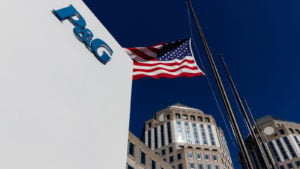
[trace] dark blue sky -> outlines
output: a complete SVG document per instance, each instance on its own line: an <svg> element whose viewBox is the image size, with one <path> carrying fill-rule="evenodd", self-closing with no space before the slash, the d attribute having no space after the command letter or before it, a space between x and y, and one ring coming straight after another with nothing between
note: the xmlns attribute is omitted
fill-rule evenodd
<svg viewBox="0 0 300 169"><path fill-rule="evenodd" d="M299 52L300 46L300 0L263 0L242 1L236 0L192 0L210 48L218 65L229 96L232 94L217 54L222 53L230 70L241 96L245 96L256 119L268 114L286 120L300 122L299 108L300 102L300 56ZM194 23L190 23L191 18L188 13L186 0L154 0L150 1L132 0L128 1L114 0L103 1L89 0L84 1L115 38L123 47L149 46L165 41L171 41L191 37L197 46L193 50L199 66L205 71L208 77L179 78L175 79L157 79L146 78L133 81L132 93L130 129L135 135L140 136L145 121L153 117L156 112L174 103L180 103L203 110L206 114L212 114L225 132L235 168L240 168L237 158L238 149L232 139L232 134L228 132L218 110L216 102L209 87L207 79L210 79L223 113L226 115L223 104L221 100L205 54L196 29ZM248 135L241 117L240 113L235 111L244 136ZM235 110L237 110L235 100L230 100ZM204 62L205 70L200 62L199 57Z"/></svg>

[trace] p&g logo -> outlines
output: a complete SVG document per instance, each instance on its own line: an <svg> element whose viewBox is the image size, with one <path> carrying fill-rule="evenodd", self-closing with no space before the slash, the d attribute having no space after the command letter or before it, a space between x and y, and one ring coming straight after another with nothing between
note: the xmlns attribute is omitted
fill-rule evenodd
<svg viewBox="0 0 300 169"><path fill-rule="evenodd" d="M97 38L94 39L94 35L93 34L90 30L86 28L86 22L79 12L71 5L69 6L61 9L55 10L53 10L53 12L57 18L61 21L67 19L75 26L73 30L73 31L75 35L78 40L85 44L85 45L96 57L96 58L104 64L105 64L111 59L110 55L111 56L113 52L109 45L102 40ZM101 51L103 52L98 52Z"/></svg>

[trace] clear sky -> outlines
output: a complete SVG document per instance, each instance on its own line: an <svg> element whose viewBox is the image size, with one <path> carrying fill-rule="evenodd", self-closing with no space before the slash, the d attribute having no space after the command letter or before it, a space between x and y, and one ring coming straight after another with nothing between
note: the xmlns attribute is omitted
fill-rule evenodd
<svg viewBox="0 0 300 169"><path fill-rule="evenodd" d="M222 53L230 70L241 96L246 98L255 118L269 115L289 121L300 122L299 106L300 102L300 52L300 0L294 0L253 0L249 1L229 0L192 0L210 48L217 63L227 90L228 95L232 95L230 88L219 59L218 54ZM196 29L191 17L189 17L186 0L154 0L150 1L132 0L128 1L114 0L103 1L91 0L83 0L90 8L120 44L124 47L149 46L165 41L171 41L191 37L195 43L193 50L199 66L204 70L207 76L188 78L166 79L157 79L146 78L133 81L132 93L130 129L137 136L141 135L144 121L154 117L154 113L174 103L179 103L200 109L206 113L214 116L218 124L224 130L233 160L236 169L241 168L237 159L238 148L230 130L226 129L228 119L210 68ZM248 134L235 102L232 98L231 102L242 130L244 137ZM208 78L212 85L222 112L226 117L222 119L215 100L208 84ZM203 65L199 62L201 57Z"/></svg>

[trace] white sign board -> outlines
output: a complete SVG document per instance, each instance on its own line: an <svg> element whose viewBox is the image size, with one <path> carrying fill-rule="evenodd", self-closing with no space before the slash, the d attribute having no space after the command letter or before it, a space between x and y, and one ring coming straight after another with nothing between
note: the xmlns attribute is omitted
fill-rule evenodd
<svg viewBox="0 0 300 169"><path fill-rule="evenodd" d="M121 169L126 167L126 155L129 119L132 70L132 63L130 59L124 52L120 46L82 1L74 0L10 0L0 2L1 27L0 50L0 169L101 169L108 168ZM86 26L93 34L93 39L99 39L106 43L111 49L110 53L100 45L97 52L101 56L105 51L111 59L104 65L89 48L74 35L73 30L75 26L67 19L61 21L51 12L71 5L79 12L86 22Z"/></svg>

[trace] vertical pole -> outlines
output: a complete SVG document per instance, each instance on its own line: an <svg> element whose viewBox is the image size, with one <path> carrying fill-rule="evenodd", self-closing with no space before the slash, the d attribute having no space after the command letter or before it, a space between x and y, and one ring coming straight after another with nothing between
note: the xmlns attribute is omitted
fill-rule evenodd
<svg viewBox="0 0 300 169"><path fill-rule="evenodd" d="M191 3L191 0L187 0L188 4L189 7L193 15L194 20L196 24L198 31L199 34L204 47L210 64L212 70L216 81L217 81L217 85L219 89L224 104L233 130L235 133L237 141L244 159L247 167L249 169L253 169L253 165L252 165L250 157L247 150L237 122L232 109L228 98L225 89L218 71L213 58L207 42L199 22L194 10L194 9Z"/></svg>
<svg viewBox="0 0 300 169"><path fill-rule="evenodd" d="M269 169L269 164L265 153L263 150L263 149L259 143L257 138L252 127L252 125L250 121L246 111L239 94L237 89L234 83L228 68L226 64L223 56L221 55L219 55L223 64L224 68L226 72L226 74L229 80L231 87L233 90L235 97L236 98L240 108L244 117L248 128L250 132L250 134L252 138L256 144L258 148L260 154L263 159L263 163L266 169Z"/></svg>
<svg viewBox="0 0 300 169"><path fill-rule="evenodd" d="M245 105L246 106L252 120L254 124L256 131L257 132L260 139L262 145L271 161L271 164L273 169L279 169L279 165L276 162L274 158L273 154L272 154L270 149L266 142L262 136L260 132L257 124L250 109L250 107L249 107L247 102L245 98L243 98Z"/></svg>

